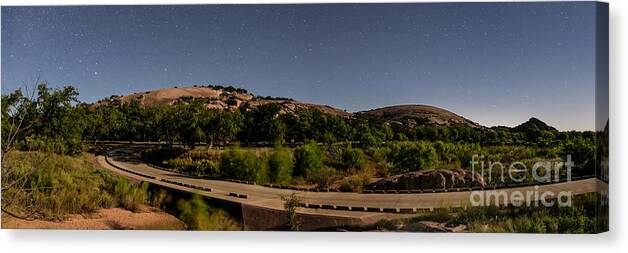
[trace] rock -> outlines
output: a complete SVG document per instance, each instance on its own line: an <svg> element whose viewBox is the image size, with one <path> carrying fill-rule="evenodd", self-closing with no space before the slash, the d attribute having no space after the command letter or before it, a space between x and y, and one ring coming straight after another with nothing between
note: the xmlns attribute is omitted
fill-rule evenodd
<svg viewBox="0 0 628 253"><path fill-rule="evenodd" d="M418 179L420 179L419 189L445 189L446 187L446 180L445 176L437 171L433 171L435 172L427 173Z"/></svg>
<svg viewBox="0 0 628 253"><path fill-rule="evenodd" d="M411 172L382 179L372 184L371 188L375 190L409 190L432 189L445 189L465 187L485 186L485 182L483 178L480 174L461 169L455 169L451 170L445 169L438 169L438 170Z"/></svg>
<svg viewBox="0 0 628 253"><path fill-rule="evenodd" d="M408 231L432 232L452 232L456 233L465 232L466 228L466 225L449 226L447 223L441 223L430 221L420 221L420 222L413 224L409 225L407 228Z"/></svg>

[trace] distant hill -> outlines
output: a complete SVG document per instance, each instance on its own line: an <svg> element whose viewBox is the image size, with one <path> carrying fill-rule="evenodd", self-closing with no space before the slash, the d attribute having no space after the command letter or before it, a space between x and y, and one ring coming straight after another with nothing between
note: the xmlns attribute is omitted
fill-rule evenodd
<svg viewBox="0 0 628 253"><path fill-rule="evenodd" d="M235 110L246 104L251 108L270 103L276 103L282 105L282 113L292 113L305 108L316 108L325 113L346 117L368 117L373 120L394 124L397 123L407 126L427 124L432 125L444 126L461 124L476 128L483 127L478 124L459 115L444 109L426 105L403 105L393 106L353 113L326 105L307 103L288 98L283 98L256 96L243 89L231 87L204 85L195 85L190 87L174 87L134 93L122 96L113 96L97 101L94 106L127 104L136 101L142 106L171 105L179 103L202 102L208 109L229 110Z"/></svg>
<svg viewBox="0 0 628 253"><path fill-rule="evenodd" d="M557 130L557 129L553 127L548 125L542 121L536 118L532 117L527 121L513 128L513 130L518 131L538 130L553 131Z"/></svg>
<svg viewBox="0 0 628 253"><path fill-rule="evenodd" d="M200 101L206 105L208 109L229 110L234 110L247 103L251 109L264 104L275 103L279 104L283 107L281 113L290 113L305 108L316 108L326 113L346 117L351 116L351 113L330 106L306 103L287 98L280 98L256 96L243 89L229 87L205 85L197 85L190 87L174 87L130 94L123 96L113 96L96 102L94 106L107 105L118 105L130 103L137 100L142 106L171 105L178 103L188 103L194 100Z"/></svg>
<svg viewBox="0 0 628 253"><path fill-rule="evenodd" d="M483 127L481 125L445 109L427 105L397 105L360 112L357 114L362 114L368 117L378 119L386 122L404 124L414 124L419 125L423 124L444 126L455 125L464 125L475 128Z"/></svg>

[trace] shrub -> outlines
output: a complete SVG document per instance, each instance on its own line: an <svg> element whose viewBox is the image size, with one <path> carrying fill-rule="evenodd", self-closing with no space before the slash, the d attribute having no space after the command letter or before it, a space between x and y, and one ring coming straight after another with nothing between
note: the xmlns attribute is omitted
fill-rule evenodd
<svg viewBox="0 0 628 253"><path fill-rule="evenodd" d="M193 167L194 166L197 170L195 171L197 175L214 177L219 177L220 173L219 165L217 163L210 160L205 159L201 159L201 160L194 161Z"/></svg>
<svg viewBox="0 0 628 253"><path fill-rule="evenodd" d="M387 156L388 157L390 152L390 148L385 146L383 147L372 147L368 149L367 150L372 162L374 163L377 174L382 177L386 177L389 176L389 164L387 160Z"/></svg>
<svg viewBox="0 0 628 253"><path fill-rule="evenodd" d="M348 177L343 178L340 182L340 190L344 192L360 192L369 182L369 177L364 174L355 174L357 175L352 175Z"/></svg>
<svg viewBox="0 0 628 253"><path fill-rule="evenodd" d="M306 175L305 180L310 183L316 184L319 187L328 187L333 181L336 177L338 172L334 169L329 167L324 167L320 169L315 171L311 171Z"/></svg>
<svg viewBox="0 0 628 253"><path fill-rule="evenodd" d="M82 150L82 146L80 138L55 139L43 136L28 136L19 146L20 150L40 151L53 153L60 154L75 155L79 154Z"/></svg>
<svg viewBox="0 0 628 253"><path fill-rule="evenodd" d="M362 150L358 148L353 148L350 146L345 149L345 150L342 156L343 160L344 169L359 168L363 167L363 166L365 162L364 154Z"/></svg>
<svg viewBox="0 0 628 253"><path fill-rule="evenodd" d="M318 146L316 142L310 142L296 149L294 154L295 158L296 166L296 174L304 176L309 177L310 174L316 174L324 167L323 160L323 156L322 152Z"/></svg>
<svg viewBox="0 0 628 253"><path fill-rule="evenodd" d="M229 148L222 155L220 166L220 174L225 177L244 180L255 181L258 183L265 183L269 181L268 162L263 158L259 158L252 152L243 152L240 147L234 146Z"/></svg>
<svg viewBox="0 0 628 253"><path fill-rule="evenodd" d="M279 183L287 183L291 180L293 171L294 164L294 160L292 155L290 151L283 147L279 146L275 146L272 154L269 159L270 179L271 181Z"/></svg>
<svg viewBox="0 0 628 253"><path fill-rule="evenodd" d="M303 204L303 201L295 192L290 195L284 196L282 196L282 201L284 201L284 210L286 210L286 214L288 219L288 223L291 231L299 231L300 229L300 222L298 218L297 213L296 211L299 206Z"/></svg>
<svg viewBox="0 0 628 253"><path fill-rule="evenodd" d="M157 208L161 208L160 209L164 207L165 203L171 201L171 198L167 191L163 190L164 189L160 189L155 191L149 192L150 196L149 197L150 201L150 205Z"/></svg>
<svg viewBox="0 0 628 253"><path fill-rule="evenodd" d="M268 163L265 158L260 158L256 157L253 153L248 153L249 159L247 159L247 161L252 162L251 166L252 166L254 173L255 171L255 176L254 181L258 184L265 184L270 182L270 174L269 170Z"/></svg>
<svg viewBox="0 0 628 253"><path fill-rule="evenodd" d="M137 184L133 184L128 182L124 177L118 176L114 181L113 193L117 200L119 205L126 209L134 212L139 211L142 205L145 204L148 198L148 183L144 182Z"/></svg>
<svg viewBox="0 0 628 253"><path fill-rule="evenodd" d="M220 172L222 176L229 178L239 178L246 177L245 158L244 153L239 146L232 146L227 149L221 156L220 168Z"/></svg>
<svg viewBox="0 0 628 253"><path fill-rule="evenodd" d="M438 158L434 147L428 142L421 141L419 142L408 142L394 143L391 148L390 156L388 160L392 162L393 167L392 168L394 173L403 173L411 171L415 171L432 168L436 163Z"/></svg>
<svg viewBox="0 0 628 253"><path fill-rule="evenodd" d="M240 230L240 226L223 210L210 208L205 202L201 196L195 194L191 200L179 200L177 203L177 208L179 212L179 218L188 225L188 229L193 230Z"/></svg>

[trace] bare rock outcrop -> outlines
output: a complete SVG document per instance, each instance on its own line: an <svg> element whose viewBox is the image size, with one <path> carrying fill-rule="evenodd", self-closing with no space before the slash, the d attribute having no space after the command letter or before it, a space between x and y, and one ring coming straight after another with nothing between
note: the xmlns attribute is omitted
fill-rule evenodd
<svg viewBox="0 0 628 253"><path fill-rule="evenodd" d="M485 186L485 182L481 174L461 169L455 169L451 170L447 169L439 169L437 170L410 172L385 178L378 181L370 187L374 190L410 190L433 189L443 189L480 186Z"/></svg>
<svg viewBox="0 0 628 253"><path fill-rule="evenodd" d="M406 228L407 231L426 232L450 233L461 233L466 232L467 226L462 224L460 225L453 225L449 224L430 221L421 221L416 223L408 225Z"/></svg>

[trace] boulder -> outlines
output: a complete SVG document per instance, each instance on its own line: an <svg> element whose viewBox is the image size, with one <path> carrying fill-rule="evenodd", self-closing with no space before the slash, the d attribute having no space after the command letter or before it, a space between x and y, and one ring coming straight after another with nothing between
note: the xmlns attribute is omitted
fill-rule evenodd
<svg viewBox="0 0 628 253"><path fill-rule="evenodd" d="M420 222L409 224L406 228L407 231L420 232L429 232L450 233L459 233L466 232L466 225L457 225L453 226L449 224L430 221L420 221Z"/></svg>
<svg viewBox="0 0 628 253"><path fill-rule="evenodd" d="M370 188L374 190L417 190L438 189L463 188L478 186L485 186L485 182L483 178L480 174L461 169L439 169L437 170L410 172L399 175L391 176L380 180L372 184Z"/></svg>

